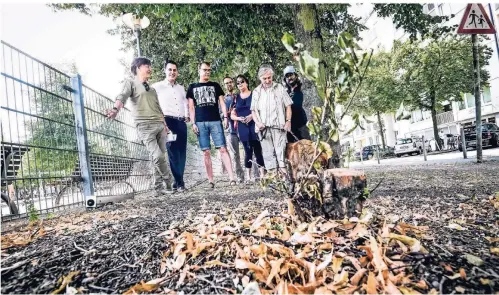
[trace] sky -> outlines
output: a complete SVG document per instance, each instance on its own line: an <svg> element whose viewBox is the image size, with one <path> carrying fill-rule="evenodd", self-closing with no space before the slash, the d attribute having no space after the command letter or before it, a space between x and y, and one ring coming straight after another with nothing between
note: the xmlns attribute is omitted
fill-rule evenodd
<svg viewBox="0 0 499 295"><path fill-rule="evenodd" d="M120 51L121 45L120 37L110 35L105 31L116 27L113 20L100 15L86 16L78 12L68 11L55 12L49 7L41 3L2 3L0 7L0 38L4 41L34 57L48 64L58 64L75 63L83 80L84 84L113 99L120 90L120 82L123 78L124 70L119 60L124 58L129 63L133 57L133 50L126 52Z"/></svg>

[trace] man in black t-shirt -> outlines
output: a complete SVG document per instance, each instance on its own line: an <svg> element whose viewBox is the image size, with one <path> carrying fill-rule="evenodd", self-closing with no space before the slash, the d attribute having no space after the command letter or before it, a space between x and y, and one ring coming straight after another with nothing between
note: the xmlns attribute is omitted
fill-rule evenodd
<svg viewBox="0 0 499 295"><path fill-rule="evenodd" d="M198 83L194 83L190 85L187 92L187 96L190 116L193 123L192 127L193 131L198 137L200 147L203 152L205 165L211 188L214 188L213 171L210 151L211 147L210 140L210 134L216 148L219 149L222 161L229 174L231 185L235 185L231 159L226 148L224 130L228 125L228 117L227 110L224 99L224 93L221 87L218 83L210 81L211 69L210 63L206 62L201 62L198 66L200 79ZM223 114L224 127L222 125L219 115L219 105Z"/></svg>

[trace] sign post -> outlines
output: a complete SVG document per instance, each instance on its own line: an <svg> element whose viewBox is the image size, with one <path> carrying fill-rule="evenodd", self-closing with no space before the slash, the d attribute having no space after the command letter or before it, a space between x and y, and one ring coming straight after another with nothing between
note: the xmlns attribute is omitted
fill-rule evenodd
<svg viewBox="0 0 499 295"><path fill-rule="evenodd" d="M460 34L472 34L472 41L474 76L475 83L474 84L475 107L476 117L476 135L477 163L482 163L482 132L481 109L480 71L479 60L479 44L477 34L495 34L495 29L482 4L476 3L472 3L467 5L459 26L457 33Z"/></svg>

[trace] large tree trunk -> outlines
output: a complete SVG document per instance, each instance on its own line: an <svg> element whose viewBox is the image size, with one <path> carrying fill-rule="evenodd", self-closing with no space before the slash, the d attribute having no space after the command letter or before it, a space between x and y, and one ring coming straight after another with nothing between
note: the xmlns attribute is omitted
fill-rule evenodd
<svg viewBox="0 0 499 295"><path fill-rule="evenodd" d="M321 34L319 18L316 4L299 4L295 6L296 15L295 30L296 40L304 45L306 49L310 51L312 56L323 60L324 55L323 44L323 39ZM326 70L322 61L319 65L319 77L316 84L310 83L306 83L314 90L304 91L305 99L318 103L313 106L319 106L323 105L323 100L319 99L325 97L326 81ZM329 161L328 168L338 168L343 166L341 155L341 146L339 141L334 141L330 140L329 143L333 151L333 156ZM322 138L328 138L329 131L329 127L327 127L322 129ZM326 112L326 122L329 117L335 115ZM306 96L306 94L313 94L318 94L312 98ZM311 108L309 108L307 114L307 115L311 116L310 112Z"/></svg>
<svg viewBox="0 0 499 295"><path fill-rule="evenodd" d="M385 139L384 135L383 126L381 118L381 115L379 111L377 113L378 124L379 126L379 132L382 142L383 149L387 148L386 147Z"/></svg>
<svg viewBox="0 0 499 295"><path fill-rule="evenodd" d="M437 120L436 115L437 117L436 108L436 99L435 94L434 92L430 92L431 110L432 124L433 126L434 138L438 148L442 149L442 142L439 136L438 126L437 124Z"/></svg>

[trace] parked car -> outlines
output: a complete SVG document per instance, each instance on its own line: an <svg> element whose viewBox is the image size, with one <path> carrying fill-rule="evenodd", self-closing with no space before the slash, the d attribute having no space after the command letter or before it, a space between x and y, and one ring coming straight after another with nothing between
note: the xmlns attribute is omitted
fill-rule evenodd
<svg viewBox="0 0 499 295"><path fill-rule="evenodd" d="M423 142L421 138L415 137L411 137L413 138L406 138L398 139L395 146L395 154L397 157L401 157L401 156L406 154L410 155L414 154L418 154L418 155L423 153ZM425 145L427 152L431 152L431 146L426 140Z"/></svg>
<svg viewBox="0 0 499 295"><path fill-rule="evenodd" d="M371 145L363 147L362 152L362 160L369 160L373 158L374 158L378 145ZM361 153L360 151L356 151L354 155L355 160L361 161Z"/></svg>
<svg viewBox="0 0 499 295"><path fill-rule="evenodd" d="M499 128L496 124L492 123L482 123L482 147L489 147L487 146L495 147L499 147ZM464 127L464 135L466 144L466 148L476 148L476 125ZM462 151L462 142L459 136L458 145L459 151Z"/></svg>

